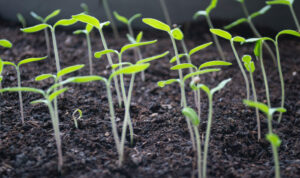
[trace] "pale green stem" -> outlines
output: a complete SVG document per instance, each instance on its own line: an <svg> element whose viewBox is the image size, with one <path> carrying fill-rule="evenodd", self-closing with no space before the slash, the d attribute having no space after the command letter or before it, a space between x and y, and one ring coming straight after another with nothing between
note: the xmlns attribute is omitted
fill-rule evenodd
<svg viewBox="0 0 300 178"><path fill-rule="evenodd" d="M257 107L255 108L256 110L257 126L258 134L258 140L262 139L261 138L261 130L259 112L258 108ZM253 95L254 97L254 101L257 102L257 96L256 92L255 85L253 77L253 73L252 72L248 72L250 73L250 77L252 88Z"/></svg>
<svg viewBox="0 0 300 178"><path fill-rule="evenodd" d="M275 42L276 50L277 60L278 70L280 78L281 88L281 105L282 109L284 107L285 99L285 87L284 80L282 72L281 64L280 59L280 55L279 50L278 41ZM282 118L282 112L280 112L279 115L278 121L280 124L280 122Z"/></svg>
<svg viewBox="0 0 300 178"><path fill-rule="evenodd" d="M55 33L55 29L53 28L51 28L52 39L54 52L55 55L56 69L58 73L60 70L60 63L58 51L56 38ZM62 82L62 78L60 78L62 77L58 78L59 82ZM62 84L60 87L61 88L63 88Z"/></svg>
<svg viewBox="0 0 300 178"><path fill-rule="evenodd" d="M275 145L271 144L272 146L273 155L275 166L275 178L280 178L280 171L279 160L277 147Z"/></svg>
<svg viewBox="0 0 300 178"><path fill-rule="evenodd" d="M270 133L274 132L272 130L272 116L268 116L268 129L269 133Z"/></svg>
<svg viewBox="0 0 300 178"><path fill-rule="evenodd" d="M247 100L249 100L250 96L250 94L249 81L244 69L243 68L242 64L241 63L240 59L236 50L234 46L234 42L231 40L230 39L231 46L233 50L234 54L238 64L241 71L246 85L247 95Z"/></svg>
<svg viewBox="0 0 300 178"><path fill-rule="evenodd" d="M19 99L20 110L21 116L22 125L26 124L25 123L24 120L24 112L23 105L22 92L20 91L18 91ZM17 74L17 78L18 86L20 89L21 85L21 81L20 70L18 66L16 68Z"/></svg>
<svg viewBox="0 0 300 178"><path fill-rule="evenodd" d="M300 26L295 12L292 6L293 5L289 5L290 10L296 25L296 26L298 30L299 33L300 31Z"/></svg>
<svg viewBox="0 0 300 178"><path fill-rule="evenodd" d="M108 19L111 23L112 28L115 39L119 39L120 37L119 33L114 20L113 20L110 8L109 7L107 0L101 0L103 1L103 5L106 15Z"/></svg>
<svg viewBox="0 0 300 178"><path fill-rule="evenodd" d="M202 162L201 158L202 160L201 156L202 152L201 154L201 142L199 134L198 127L196 126L194 126L194 130L196 138L197 148L197 160L198 158L197 162L198 176L198 178L201 178L202 177L201 170L201 160Z"/></svg>
<svg viewBox="0 0 300 178"><path fill-rule="evenodd" d="M50 54L51 50L50 52L51 48L49 38L48 30L46 27L44 30L46 43L47 49L48 58L52 57L51 56L51 52Z"/></svg>
<svg viewBox="0 0 300 178"><path fill-rule="evenodd" d="M213 38L217 48L219 54L223 61L224 60L225 62L225 58L223 50L219 42L218 37L214 34L212 33ZM209 26L209 28L213 29L214 27L211 21L209 14L207 14L206 17L207 22Z"/></svg>
<svg viewBox="0 0 300 178"><path fill-rule="evenodd" d="M90 75L93 75L93 69L92 54L91 43L89 35L89 33L86 33L87 44L88 48L88 55L89 63Z"/></svg>
<svg viewBox="0 0 300 178"><path fill-rule="evenodd" d="M269 91L268 82L266 74L264 65L263 61L262 46L260 48L260 54L261 54L259 58L260 58L259 61L260 59L261 68L263 76L264 82L266 93L267 101L269 109L270 107L271 109L271 104L270 100Z"/></svg>
<svg viewBox="0 0 300 178"><path fill-rule="evenodd" d="M208 121L206 131L205 141L204 150L203 168L202 174L203 172L203 178L206 178L207 162L208 151L210 135L212 122L213 106L213 96L210 92L208 95L209 101L209 106Z"/></svg>
<svg viewBox="0 0 300 178"><path fill-rule="evenodd" d="M120 93L120 89L117 76L113 78L114 82L114 83L116 90L119 106L121 109L122 105L122 98ZM107 50L108 49L104 34L103 33L102 29L99 30L99 31L101 38L102 43L105 50ZM110 65L112 66L113 64L112 59L110 54L108 54L106 55ZM112 73L116 72L114 71L116 70L112 69Z"/></svg>
<svg viewBox="0 0 300 178"><path fill-rule="evenodd" d="M168 25L171 26L172 25L170 16L166 5L165 0L159 0L160 2L161 7L163 11L165 19Z"/></svg>

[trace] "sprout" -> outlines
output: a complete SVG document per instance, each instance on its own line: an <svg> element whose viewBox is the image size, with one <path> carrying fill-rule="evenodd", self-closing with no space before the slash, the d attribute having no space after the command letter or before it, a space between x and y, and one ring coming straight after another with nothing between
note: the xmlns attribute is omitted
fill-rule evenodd
<svg viewBox="0 0 300 178"><path fill-rule="evenodd" d="M168 25L171 26L172 25L170 16L168 10L165 0L158 0L160 1L160 5L162 9L165 19Z"/></svg>
<svg viewBox="0 0 300 178"><path fill-rule="evenodd" d="M236 50L234 46L234 42L241 42L239 43L245 42L245 40L244 38L239 36L233 37L232 36L229 32L219 29L210 29L211 33L215 34L216 35L225 39L229 40L234 54L238 64L243 76L245 82L247 94L247 98L248 100L250 96L249 81L246 74L244 70L240 59Z"/></svg>
<svg viewBox="0 0 300 178"><path fill-rule="evenodd" d="M253 73L255 70L255 66L250 55L245 55L242 58L243 63L244 61L244 65L246 69L249 73L250 75L250 79L252 87L253 97L254 95L254 101L257 102L257 96L256 92L255 85L253 77ZM261 138L261 132L260 121L258 108L256 108L257 127L258 133L258 140L262 139Z"/></svg>
<svg viewBox="0 0 300 178"><path fill-rule="evenodd" d="M260 38L262 37L261 35L256 28L252 21L252 19L253 19L266 13L272 7L268 5L264 7L258 11L253 13L249 15L249 13L244 1L245 0L238 0L236 1L240 2L245 16L245 18L241 18L224 27L225 30L228 30L236 26L237 26L242 23L247 22L252 31L256 37ZM268 51L273 60L274 64L276 63L276 58L272 50L268 44L266 43L264 43L264 45Z"/></svg>
<svg viewBox="0 0 300 178"><path fill-rule="evenodd" d="M92 16L82 13L80 14L71 16L73 18L84 23L91 25L97 29L98 30L101 37L101 40L104 47L104 50L108 50L108 49L104 34L103 33L103 27L107 26L111 23L109 21L101 23L100 23L98 19ZM119 107L122 107L122 99L120 91L119 83L117 78L114 78L114 83L117 94L118 99ZM109 64L112 65L113 65L112 59L110 53L108 53L106 54ZM103 3L106 3L105 0L103 0ZM114 72L114 69L111 71Z"/></svg>
<svg viewBox="0 0 300 178"><path fill-rule="evenodd" d="M42 23L46 23L45 24L51 19L55 17L60 14L60 9L58 9L54 11L44 18L43 18L35 13L35 12L32 11L30 12L31 16ZM47 53L49 58L51 55L50 50L51 52L51 47L49 38L48 29L45 28L44 30L46 43L47 49ZM24 25L23 28L25 28Z"/></svg>
<svg viewBox="0 0 300 178"><path fill-rule="evenodd" d="M102 0L102 1L105 12L108 20L111 22L113 32L115 39L119 39L120 37L118 30L112 17L111 11L109 7L108 1L106 0ZM101 1L101 0L98 0L100 1Z"/></svg>
<svg viewBox="0 0 300 178"><path fill-rule="evenodd" d="M267 1L265 2L269 5L285 5L289 6L290 11L292 15L294 21L296 25L298 31L300 32L300 27L299 22L297 18L296 14L293 8L293 6L294 0L273 0L271 1Z"/></svg>
<svg viewBox="0 0 300 178"><path fill-rule="evenodd" d="M22 25L23 28L27 27L26 26L26 21L24 17L21 13L17 13L17 15L16 15L18 20Z"/></svg>
<svg viewBox="0 0 300 178"><path fill-rule="evenodd" d="M273 156L275 164L275 176L276 178L280 178L280 171L278 154L278 150L277 150L280 145L281 141L277 135L273 133L272 128L272 118L274 113L277 112L282 113L286 112L286 109L282 107L276 108L271 108L264 104L259 102L256 102L248 100L243 100L243 103L250 107L258 108L259 110L267 115L268 121L268 134L266 135L266 139L271 143L272 147Z"/></svg>
<svg viewBox="0 0 300 178"><path fill-rule="evenodd" d="M89 69L90 75L93 75L93 69L92 54L92 50L91 46L90 35L89 35L93 28L93 26L89 24L87 24L85 29L83 30L77 30L72 33L75 34L81 34L81 33L85 34L87 43L88 51Z"/></svg>
<svg viewBox="0 0 300 178"><path fill-rule="evenodd" d="M213 29L214 27L211 20L210 16L210 12L214 9L216 8L218 1L219 0L211 0L211 1L210 5L205 9L207 10L201 10L195 13L193 18L195 19L200 16L205 16L210 29ZM213 38L217 48L219 54L222 60L225 60L225 58L223 50L216 35L214 34L212 34Z"/></svg>
<svg viewBox="0 0 300 178"><path fill-rule="evenodd" d="M87 4L85 3L81 3L80 6L83 10L85 14L89 14L89 9Z"/></svg>
<svg viewBox="0 0 300 178"><path fill-rule="evenodd" d="M216 87L212 89L209 89L206 85L202 84L198 84L196 85L192 83L191 84L191 88L194 90L201 89L208 95L209 103L209 104L208 123L207 123L205 139L204 150L203 166L202 173L202 177L205 178L206 178L207 161L208 149L210 136L212 120L213 110L213 97L214 93L224 88L227 83L231 81L231 79L227 79L225 80L224 80Z"/></svg>
<svg viewBox="0 0 300 178"><path fill-rule="evenodd" d="M78 122L77 121L81 119L82 115L82 111L79 109L77 109L73 112L72 117L72 118L74 122L75 128L78 129ZM76 116L77 114L77 118Z"/></svg>
<svg viewBox="0 0 300 178"><path fill-rule="evenodd" d="M43 60L47 58L47 55L46 57L38 58L31 58L25 59L20 61L17 65L11 62L1 60L2 66L3 69L4 64L5 65L9 65L15 67L17 74L17 80L18 88L22 87L21 86L21 80L20 67L21 65L29 63L38 61ZM21 119L23 125L25 124L24 120L24 116L23 101L22 92L20 91L18 91L19 99L19 105L20 109ZM2 73L2 69L1 70Z"/></svg>

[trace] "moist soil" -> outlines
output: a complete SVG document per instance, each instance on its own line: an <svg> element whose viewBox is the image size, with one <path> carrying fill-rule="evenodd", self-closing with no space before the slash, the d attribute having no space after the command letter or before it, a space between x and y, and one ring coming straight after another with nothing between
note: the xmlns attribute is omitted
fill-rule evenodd
<svg viewBox="0 0 300 178"><path fill-rule="evenodd" d="M57 152L49 112L46 106L41 104L31 106L30 102L42 96L31 93L23 93L25 116L25 125L21 125L18 97L17 93L3 93L0 97L0 177L192 177L197 175L195 160L195 153L193 152L185 119L181 113L180 100L180 88L174 84L161 88L156 85L158 81L177 77L177 72L168 70L172 66L168 61L173 55L169 56L150 63L151 67L146 72L146 81L142 81L140 75L137 75L130 108L135 137L134 146L128 143L129 134L125 146L125 161L122 167L117 166L118 157L111 131L108 102L104 84L100 82L95 82L84 84L69 85L69 90L58 101L64 165L61 172L57 172ZM244 106L241 100L246 98L246 94L244 81L228 41L220 40L227 60L234 64L229 67L223 67L222 71L201 76L201 81L210 87L214 87L224 79L233 78L227 87L214 95L213 109L214 109L208 159L208 177L274 177L274 165L270 144L264 139L267 132L267 121L265 116L260 113L263 140L258 142L255 110ZM281 124L277 123L278 114L274 116L273 126L275 133L279 135L282 141L279 151L280 168L282 177L300 177L300 68L300 39L282 37L280 41L281 60L286 87L286 98L285 107L288 112L284 114ZM10 49L0 49L1 58L8 61L17 62L28 57L40 57L46 55L46 47L43 32L32 34L21 33L18 25L0 20L0 37L10 40L14 46ZM74 36L71 30L58 29L57 36L61 66L65 67L77 64L87 64L84 68L72 75L88 75L88 65L87 48L84 36ZM47 89L53 81L49 80L41 82L34 81L35 76L45 73L56 73L55 62L53 55L49 58L43 61L21 66L22 86L26 86ZM173 54L171 42L166 34L156 30L150 31L145 30L144 40L158 39L157 44L141 48L143 57L149 57L170 50ZM199 22L183 27L186 34L185 40L189 49L212 40L205 22ZM281 89L277 67L266 53L264 60L269 82L272 106L280 106ZM193 63L197 65L207 61L219 59L217 51L213 45L192 56ZM256 69L254 76L259 101L266 102L264 86L259 62L255 59ZM201 92L201 123L199 129L203 143L207 121L208 103L206 94ZM105 33L109 48L116 49L127 43L126 34L126 29L121 30L121 38L115 40L109 28ZM5 66L3 73L4 78L2 83L2 87L12 87L17 86L16 72L13 68ZM94 63L93 67L95 74L107 77L110 72L106 57L99 59L93 59ZM115 91L114 100L119 133L121 133L122 122L124 115L124 109L118 107ZM98 33L91 33L94 52L103 49ZM240 56L247 54L253 54L253 45L236 45ZM83 116L79 121L79 128L75 129L72 114L77 107L83 111ZM235 29L234 34L249 37L253 36L246 25ZM193 98L193 93L186 84L186 89L189 106L194 107ZM134 52L127 52L124 56L124 61L134 61ZM265 35L273 36L276 32L263 28L258 28ZM227 22L217 21L217 27L221 27ZM128 87L130 76L127 76L125 82Z"/></svg>

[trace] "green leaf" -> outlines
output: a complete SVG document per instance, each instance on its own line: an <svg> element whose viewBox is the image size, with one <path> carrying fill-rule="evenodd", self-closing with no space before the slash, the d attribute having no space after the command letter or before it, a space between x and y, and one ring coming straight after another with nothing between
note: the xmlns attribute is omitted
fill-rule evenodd
<svg viewBox="0 0 300 178"><path fill-rule="evenodd" d="M114 69L118 68L118 67L122 66L122 67L126 65L132 65L132 63L128 62L124 62L120 63L111 65L111 68Z"/></svg>
<svg viewBox="0 0 300 178"><path fill-rule="evenodd" d="M139 13L134 15L128 20L129 25L130 24L133 23L131 22L138 18L142 17L142 14Z"/></svg>
<svg viewBox="0 0 300 178"><path fill-rule="evenodd" d="M246 39L242 37L238 36L235 36L235 37L231 39L235 42L241 42L242 43L246 41Z"/></svg>
<svg viewBox="0 0 300 178"><path fill-rule="evenodd" d="M48 100L51 102L54 100L52 99L54 99L60 95L61 94L68 90L68 88L64 88L59 90L58 90L54 92L49 96Z"/></svg>
<svg viewBox="0 0 300 178"><path fill-rule="evenodd" d="M182 69L193 68L197 70L197 67L195 65L188 63L181 63L183 64L179 64L174 66L169 69L173 70L177 70Z"/></svg>
<svg viewBox="0 0 300 178"><path fill-rule="evenodd" d="M273 133L269 133L266 135L266 139L273 145L278 148L281 144L281 140L280 140L279 136Z"/></svg>
<svg viewBox="0 0 300 178"><path fill-rule="evenodd" d="M278 41L279 36L284 35L290 35L298 37L300 37L300 33L294 30L283 30L279 32L276 36L276 41Z"/></svg>
<svg viewBox="0 0 300 178"><path fill-rule="evenodd" d="M22 24L23 28L27 27L26 26L26 21L24 17L21 13L17 13L17 17L20 23Z"/></svg>
<svg viewBox="0 0 300 178"><path fill-rule="evenodd" d="M75 65L68 67L65 68L61 70L57 73L57 78L59 78L65 75L76 71L79 70L84 67L83 63L82 65Z"/></svg>
<svg viewBox="0 0 300 178"><path fill-rule="evenodd" d="M76 19L72 18L70 19L64 19L60 20L54 24L54 28L56 28L58 26L69 26L74 24L78 21Z"/></svg>
<svg viewBox="0 0 300 178"><path fill-rule="evenodd" d="M40 16L35 13L36 12L31 11L30 14L32 17L41 22L44 23L44 19Z"/></svg>
<svg viewBox="0 0 300 178"><path fill-rule="evenodd" d="M194 126L198 126L200 122L200 121L197 114L194 109L193 109L189 107L186 107L182 109L182 114L188 118L189 118L190 122L191 121Z"/></svg>
<svg viewBox="0 0 300 178"><path fill-rule="evenodd" d="M245 22L247 22L247 19L245 18L242 18L238 19L230 24L224 27L225 30L229 30L234 27L239 25Z"/></svg>
<svg viewBox="0 0 300 178"><path fill-rule="evenodd" d="M88 32L86 33L90 33L92 31L93 27L93 25L89 24L87 24L85 30Z"/></svg>
<svg viewBox="0 0 300 178"><path fill-rule="evenodd" d="M84 83L96 81L102 81L106 83L107 81L104 77L93 75L89 75L91 76L85 76L73 77L69 80L71 80L71 82L76 83Z"/></svg>
<svg viewBox="0 0 300 178"><path fill-rule="evenodd" d="M266 1L266 4L271 5L288 5L288 6L293 4L293 1L295 0L274 0L272 1Z"/></svg>
<svg viewBox="0 0 300 178"><path fill-rule="evenodd" d="M194 76L203 74L211 72L216 72L221 70L219 69L204 69L206 70L202 70L187 74L188 75L185 75L183 79L184 81Z"/></svg>
<svg viewBox="0 0 300 178"><path fill-rule="evenodd" d="M102 28L100 27L100 23L98 19L92 16L82 13L77 15L72 15L72 19L73 18L84 23L90 24L91 25L98 29Z"/></svg>
<svg viewBox="0 0 300 178"><path fill-rule="evenodd" d="M43 99L38 99L40 100L35 100L30 102L30 104L34 104L43 103L47 105L48 103L48 101Z"/></svg>
<svg viewBox="0 0 300 178"><path fill-rule="evenodd" d="M134 39L135 38L130 35L130 34L126 34L127 38L130 43L136 43L136 40Z"/></svg>
<svg viewBox="0 0 300 178"><path fill-rule="evenodd" d="M194 48L189 51L189 56L190 56L199 51L213 44L212 42L209 42L198 46Z"/></svg>
<svg viewBox="0 0 300 178"><path fill-rule="evenodd" d="M281 107L277 108L270 108L269 110L269 114L272 116L275 112L279 112L282 113L286 112L286 109Z"/></svg>
<svg viewBox="0 0 300 178"><path fill-rule="evenodd" d="M255 43L254 51L253 49L254 54L256 57L260 57L261 55L261 51L262 43L264 43L260 40Z"/></svg>
<svg viewBox="0 0 300 178"><path fill-rule="evenodd" d="M166 24L158 20L151 18L143 18L142 21L146 24L156 29L164 31L169 32L171 31L170 27Z"/></svg>
<svg viewBox="0 0 300 178"><path fill-rule="evenodd" d="M113 13L116 19L121 22L127 25L128 23L129 25L128 19L125 17L118 14L118 12L114 11Z"/></svg>
<svg viewBox="0 0 300 178"><path fill-rule="evenodd" d="M176 61L177 59L177 57L175 56L173 57L172 58L169 62L172 63ZM178 57L179 59L183 57L183 56L187 56L187 54L179 54Z"/></svg>
<svg viewBox="0 0 300 178"><path fill-rule="evenodd" d="M140 32L139 33L137 36L135 41L138 43L141 42L143 36L143 32L142 31Z"/></svg>
<svg viewBox="0 0 300 178"><path fill-rule="evenodd" d="M72 33L76 35L81 34L86 34L86 30L77 30Z"/></svg>
<svg viewBox="0 0 300 178"><path fill-rule="evenodd" d="M197 11L194 15L193 18L194 20L198 18L200 16L207 16L207 12L202 10L201 11Z"/></svg>
<svg viewBox="0 0 300 178"><path fill-rule="evenodd" d="M171 33L173 38L177 40L181 40L185 37L184 36L182 32L179 28L176 28L172 30Z"/></svg>
<svg viewBox="0 0 300 178"><path fill-rule="evenodd" d="M124 74L134 74L145 70L151 65L148 63L144 64L138 64L122 68L118 70L117 70L110 75L109 80L110 82L111 80L111 79L117 75Z"/></svg>
<svg viewBox="0 0 300 178"><path fill-rule="evenodd" d="M232 35L228 32L220 29L210 29L210 32L216 35L225 39L230 40L232 39Z"/></svg>
<svg viewBox="0 0 300 178"><path fill-rule="evenodd" d="M211 95L211 91L207 86L203 84L199 84L198 86L197 84L197 88L199 88L203 90L208 96Z"/></svg>
<svg viewBox="0 0 300 178"><path fill-rule="evenodd" d="M122 47L120 53L121 54L127 50L133 48L146 45L152 44L157 42L157 40L152 40L154 41L141 42L139 43L129 44Z"/></svg>
<svg viewBox="0 0 300 178"><path fill-rule="evenodd" d="M105 21L107 22L100 23L100 29L101 29L106 26L109 26L110 24L110 22L109 21Z"/></svg>
<svg viewBox="0 0 300 178"><path fill-rule="evenodd" d="M1 58L0 59L0 76L2 73L4 64Z"/></svg>
<svg viewBox="0 0 300 178"><path fill-rule="evenodd" d="M17 66L13 63L8 61L3 61L3 65L10 65L15 67Z"/></svg>
<svg viewBox="0 0 300 178"><path fill-rule="evenodd" d="M148 63L149 62L160 58L164 57L169 54L169 51L167 51L163 53L158 55L147 58L137 61L136 65L137 64Z"/></svg>
<svg viewBox="0 0 300 178"><path fill-rule="evenodd" d="M269 107L263 103L251 101L252 100L243 100L243 103L248 106L251 107L257 108L268 116L269 116Z"/></svg>
<svg viewBox="0 0 300 178"><path fill-rule="evenodd" d="M227 66L232 65L232 63L223 61L219 61L215 60L217 61L212 61L206 62L202 64L199 66L199 70L206 67L219 66Z"/></svg>
<svg viewBox="0 0 300 178"><path fill-rule="evenodd" d="M25 64L38 61L43 60L47 58L47 56L39 58L31 58L25 59L21 61L17 64L18 67L24 64Z"/></svg>
<svg viewBox="0 0 300 178"><path fill-rule="evenodd" d="M253 73L255 70L255 66L252 60L252 57L249 55L244 55L242 58L243 63L244 61L244 65L248 72L249 72Z"/></svg>
<svg viewBox="0 0 300 178"><path fill-rule="evenodd" d="M173 83L176 82L180 83L179 79L170 79L165 81L160 81L156 84L160 87L163 88L165 86Z"/></svg>
<svg viewBox="0 0 300 178"><path fill-rule="evenodd" d="M84 11L85 14L89 14L89 9L87 4L85 3L81 3L80 6Z"/></svg>
<svg viewBox="0 0 300 178"><path fill-rule="evenodd" d="M7 48L11 48L12 47L12 43L9 41L5 39L0 39L0 46Z"/></svg>
<svg viewBox="0 0 300 178"><path fill-rule="evenodd" d="M97 52L94 53L94 57L96 58L100 58L104 55L106 55L110 53L114 53L118 55L119 55L119 52L115 50L111 49L106 49L108 50L104 50Z"/></svg>
<svg viewBox="0 0 300 178"><path fill-rule="evenodd" d="M23 28L19 29L23 32L28 33L32 33L37 32L43 30L48 27L51 27L47 24L39 24L34 26L26 28Z"/></svg>
<svg viewBox="0 0 300 178"><path fill-rule="evenodd" d="M211 10L213 10L216 6L218 2L218 0L211 0L211 1L210 5L206 8L206 13L209 14L210 14Z"/></svg>
<svg viewBox="0 0 300 178"><path fill-rule="evenodd" d="M43 95L44 93L44 91L43 90L27 87L19 87L21 88L17 87L14 87L10 88L5 88L0 90L1 94L3 92L16 92L20 91L25 92L29 92L38 93Z"/></svg>
<svg viewBox="0 0 300 178"><path fill-rule="evenodd" d="M235 0L241 3L244 3L244 0Z"/></svg>
<svg viewBox="0 0 300 178"><path fill-rule="evenodd" d="M42 74L38 76L35 78L35 81L39 81L44 80L50 78L55 78L55 76L51 74Z"/></svg>
<svg viewBox="0 0 300 178"><path fill-rule="evenodd" d="M227 83L231 81L231 78L224 80L220 83L219 84L218 86L212 89L211 90L211 94L213 94L218 91L222 89L226 86Z"/></svg>
<svg viewBox="0 0 300 178"><path fill-rule="evenodd" d="M268 5L264 7L260 10L251 14L249 18L253 19L254 18L261 15L265 14L271 7L272 6Z"/></svg>
<svg viewBox="0 0 300 178"><path fill-rule="evenodd" d="M54 11L46 17L45 16L44 23L48 23L46 22L48 21L52 18L53 18L58 15L59 15L59 14L61 10L59 9L58 9Z"/></svg>

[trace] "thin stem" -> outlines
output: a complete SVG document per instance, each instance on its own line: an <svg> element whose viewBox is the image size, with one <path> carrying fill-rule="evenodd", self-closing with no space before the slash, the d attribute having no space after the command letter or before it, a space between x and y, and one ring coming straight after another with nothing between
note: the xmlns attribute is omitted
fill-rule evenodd
<svg viewBox="0 0 300 178"><path fill-rule="evenodd" d="M201 123L201 92L198 88L197 93L197 101L198 99L197 107L198 117Z"/></svg>
<svg viewBox="0 0 300 178"><path fill-rule="evenodd" d="M298 30L299 33L300 31L300 26L297 18L296 13L295 13L293 8L291 4L289 7L292 15L295 23Z"/></svg>
<svg viewBox="0 0 300 178"><path fill-rule="evenodd" d="M225 58L223 50L219 42L218 37L214 34L212 33L213 38L214 40L219 54L223 61L224 60L225 62ZM209 26L209 28L213 29L214 27L212 23L209 15L206 15L206 19Z"/></svg>
<svg viewBox="0 0 300 178"><path fill-rule="evenodd" d="M210 135L212 122L213 106L213 96L212 94L208 94L209 102L209 108L208 121L206 131L205 141L204 150L203 168L203 178L206 178L207 162L208 150Z"/></svg>
<svg viewBox="0 0 300 178"><path fill-rule="evenodd" d="M279 164L278 151L276 146L272 144L271 143L273 155L275 166L275 178L280 178L280 168Z"/></svg>
<svg viewBox="0 0 300 178"><path fill-rule="evenodd" d="M112 28L115 39L119 39L120 37L119 33L114 20L113 20L110 8L109 7L107 0L101 0L103 1L103 5L106 15L108 19L111 23Z"/></svg>
<svg viewBox="0 0 300 178"><path fill-rule="evenodd" d="M257 107L255 108L256 110L257 126L258 134L258 140L262 139L261 138L261 129L260 122L259 111ZM254 101L257 102L257 96L256 92L255 85L253 77L253 73L252 72L248 72L250 73L250 77L252 88L253 95L254 97Z"/></svg>
<svg viewBox="0 0 300 178"><path fill-rule="evenodd" d="M51 56L51 52L50 54L51 50L50 52L51 49L49 37L48 30L46 27L44 30L46 43L47 49L48 58L52 57Z"/></svg>
<svg viewBox="0 0 300 178"><path fill-rule="evenodd" d="M280 79L281 87L281 105L282 109L284 107L285 97L285 87L283 75L281 66L280 57L278 42L277 40L275 43L276 50L277 60L277 62L279 75ZM280 124L280 122L282 118L282 112L280 112L279 115L278 121Z"/></svg>
<svg viewBox="0 0 300 178"><path fill-rule="evenodd" d="M22 125L26 124L25 123L24 120L24 112L23 105L22 92L20 91L18 91L19 99L20 110L21 116ZM20 89L21 85L21 81L20 70L18 66L16 68L17 74L17 78L18 86Z"/></svg>
<svg viewBox="0 0 300 178"><path fill-rule="evenodd" d="M90 75L93 75L93 69L92 54L91 43L89 35L89 33L86 33L87 44L88 48L88 55L89 63Z"/></svg>
<svg viewBox="0 0 300 178"><path fill-rule="evenodd" d="M166 5L165 0L160 0L160 4L164 14L165 19L168 25L171 26L172 25L170 16Z"/></svg>
<svg viewBox="0 0 300 178"><path fill-rule="evenodd" d="M230 41L231 45L232 48L236 59L240 69L244 78L245 84L246 84L247 96L247 100L249 100L250 96L249 81L247 76L244 70L239 57L236 50L234 46L234 42L232 40Z"/></svg>
<svg viewBox="0 0 300 178"><path fill-rule="evenodd" d="M60 63L58 51L56 38L55 33L55 29L53 28L51 28L52 39L54 52L55 55L56 69L58 73L60 70ZM60 83L62 81L61 77L58 79ZM64 86L59 87L61 88Z"/></svg>
<svg viewBox="0 0 300 178"><path fill-rule="evenodd" d="M198 157L197 164L198 174L198 178L201 178L202 177L201 170L201 160L202 162L201 158L202 160L201 156L202 152L201 154L201 142L199 134L198 127L196 126L194 126L194 132L196 137L197 149L197 159Z"/></svg>
<svg viewBox="0 0 300 178"><path fill-rule="evenodd" d="M113 78L114 82L114 83L116 90L119 106L121 109L122 105L122 98L120 93L120 89L117 76ZM99 31L101 38L102 43L105 50L107 50L108 49L104 34L103 33L102 29L99 30ZM110 54L108 54L106 55L110 65L112 66L113 64L112 59ZM116 70L112 69L112 73Z"/></svg>
<svg viewBox="0 0 300 178"><path fill-rule="evenodd" d="M272 130L272 116L268 116L268 132L270 133L274 132Z"/></svg>

